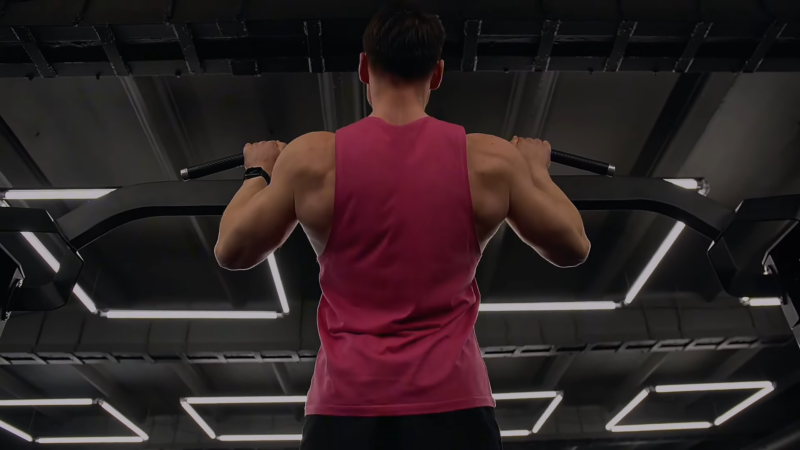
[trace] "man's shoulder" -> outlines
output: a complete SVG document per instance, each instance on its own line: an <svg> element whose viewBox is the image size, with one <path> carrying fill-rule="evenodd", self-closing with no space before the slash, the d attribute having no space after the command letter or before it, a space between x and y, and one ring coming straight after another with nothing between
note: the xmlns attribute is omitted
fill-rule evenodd
<svg viewBox="0 0 800 450"><path fill-rule="evenodd" d="M481 166L486 166L491 168L500 169L516 163L515 158L516 149L507 141L499 137L487 134L474 133L472 134L467 134L467 147L470 161Z"/></svg>
<svg viewBox="0 0 800 450"><path fill-rule="evenodd" d="M286 158L286 164L294 176L307 176L320 175L328 171L333 164L334 160L334 150L335 134L330 132L311 132L298 137L289 144L284 151L282 157Z"/></svg>

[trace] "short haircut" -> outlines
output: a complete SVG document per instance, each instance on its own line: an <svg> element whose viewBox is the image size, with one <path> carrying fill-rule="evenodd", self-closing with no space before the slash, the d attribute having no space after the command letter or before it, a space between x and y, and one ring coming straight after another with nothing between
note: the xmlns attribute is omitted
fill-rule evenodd
<svg viewBox="0 0 800 450"><path fill-rule="evenodd" d="M372 18L363 35L363 47L373 68L406 81L419 81L431 75L441 57L445 39L445 30L438 16L423 13L409 1L401 1L384 8Z"/></svg>

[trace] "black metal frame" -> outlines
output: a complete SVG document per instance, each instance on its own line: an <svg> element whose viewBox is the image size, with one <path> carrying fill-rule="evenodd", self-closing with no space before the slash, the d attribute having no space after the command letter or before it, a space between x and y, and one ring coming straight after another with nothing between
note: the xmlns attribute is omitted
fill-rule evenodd
<svg viewBox="0 0 800 450"><path fill-rule="evenodd" d="M784 312L796 336L800 339L800 319L794 304L800 297L800 264L797 260L797 250L800 246L800 195L745 200L735 211L701 195L656 178L581 176L552 177L556 183L580 210L636 210L656 213L681 221L714 243L709 250L709 256L725 290L734 296L781 296L785 303ZM171 216L220 215L240 186L239 180L221 181L196 180L187 182L178 181L149 183L120 188L98 199L87 202L59 219L56 226L44 211L13 208L0 208L0 231L18 231L28 229L15 222L20 218L38 214L39 221L50 220L49 225L39 224L35 231L58 232L73 249L80 249L119 226L148 217ZM770 221L791 221L763 258L764 264L771 268L771 274L756 273L738 263L732 255L731 246L736 245L728 236L731 226L745 222L765 222Z"/></svg>
<svg viewBox="0 0 800 450"><path fill-rule="evenodd" d="M270 72L343 72L356 71L362 32L375 7L374 2L305 0L290 2L235 2L215 0L170 1L154 0L87 2L80 0L35 0L9 3L0 19L0 77L102 76L212 74L253 75ZM743 0L724 2L709 0L676 0L666 5L661 0L576 0L569 2L539 1L441 0L432 5L432 12L440 14L448 34L443 56L447 69L469 71L601 71L710 72L800 71L800 3L793 0Z"/></svg>

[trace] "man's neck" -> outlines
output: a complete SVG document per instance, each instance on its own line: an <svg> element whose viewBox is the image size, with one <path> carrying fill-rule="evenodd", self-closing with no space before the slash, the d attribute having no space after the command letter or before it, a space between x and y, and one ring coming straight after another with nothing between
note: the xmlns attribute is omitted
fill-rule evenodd
<svg viewBox="0 0 800 450"><path fill-rule="evenodd" d="M373 112L371 116L379 118L390 124L401 126L427 116L425 112L426 94L424 91L411 87L401 87L403 88L373 86L371 90L371 96Z"/></svg>

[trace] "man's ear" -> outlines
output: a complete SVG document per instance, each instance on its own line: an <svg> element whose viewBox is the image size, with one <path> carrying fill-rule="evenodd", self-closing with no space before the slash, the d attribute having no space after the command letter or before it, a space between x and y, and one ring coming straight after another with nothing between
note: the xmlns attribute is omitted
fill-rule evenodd
<svg viewBox="0 0 800 450"><path fill-rule="evenodd" d="M429 86L431 90L435 90L439 88L442 82L444 67L444 60L439 60L435 68L430 82L430 86Z"/></svg>
<svg viewBox="0 0 800 450"><path fill-rule="evenodd" d="M360 56L358 72L360 81L365 84L369 84L370 80L369 79L369 61L367 56L365 52L361 52Z"/></svg>

